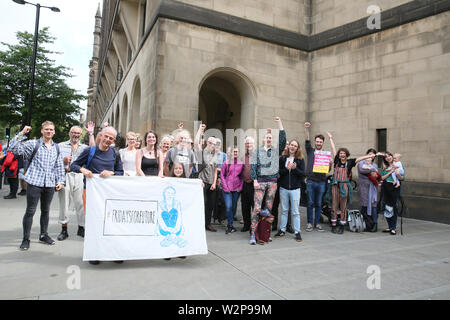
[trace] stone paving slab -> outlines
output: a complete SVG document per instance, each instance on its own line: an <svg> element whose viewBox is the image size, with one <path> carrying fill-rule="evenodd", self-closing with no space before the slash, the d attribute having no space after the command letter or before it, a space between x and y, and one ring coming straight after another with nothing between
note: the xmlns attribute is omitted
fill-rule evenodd
<svg viewBox="0 0 450 320"><path fill-rule="evenodd" d="M25 252L19 251L22 235L22 219L25 209L25 197L9 200L3 200L9 188L4 186L0 193L0 299L115 299L250 300L341 299L450 299L450 225L410 219L404 219L404 235L392 236L381 232L373 233L356 233L346 232L342 235L331 234L329 226L325 226L326 232L305 232L306 209L301 208L303 242L297 243L291 234L265 245L249 246L247 233L238 232L225 236L225 226L217 226L218 233L207 232L208 254L188 257L187 259L127 261L120 265L110 262L94 266L82 261L83 239L77 236L75 223L69 224L70 238L51 247L38 243L39 223L39 208L34 218L30 251ZM58 202L56 196L52 204L49 233L55 240L60 230L57 220L58 212ZM372 273L367 273L368 266L379 266L381 289L368 289L367 282ZM80 269L80 289L69 289L73 266ZM383 217L380 222L379 231L387 226ZM235 221L235 226L240 229L241 225ZM70 219L76 220L74 212Z"/></svg>

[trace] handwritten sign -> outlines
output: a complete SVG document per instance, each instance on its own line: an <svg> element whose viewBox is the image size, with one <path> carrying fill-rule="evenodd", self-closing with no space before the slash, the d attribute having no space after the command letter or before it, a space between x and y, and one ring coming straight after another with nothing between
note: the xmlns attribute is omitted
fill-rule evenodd
<svg viewBox="0 0 450 320"><path fill-rule="evenodd" d="M313 172L316 173L325 173L325 174L329 172L330 165L332 156L330 151L320 151L316 150L315 153L314 161L313 166Z"/></svg>

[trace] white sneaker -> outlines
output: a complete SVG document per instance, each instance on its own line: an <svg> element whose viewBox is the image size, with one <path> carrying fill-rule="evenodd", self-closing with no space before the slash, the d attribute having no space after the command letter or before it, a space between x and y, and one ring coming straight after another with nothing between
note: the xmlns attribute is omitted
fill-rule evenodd
<svg viewBox="0 0 450 320"><path fill-rule="evenodd" d="M307 232L309 232L313 231L313 227L312 224L308 223L306 229Z"/></svg>
<svg viewBox="0 0 450 320"><path fill-rule="evenodd" d="M256 242L255 235L251 235L251 237L249 243L251 245L256 245Z"/></svg>
<svg viewBox="0 0 450 320"><path fill-rule="evenodd" d="M316 231L323 232L324 232L324 230L320 224L317 224L315 228L318 230Z"/></svg>

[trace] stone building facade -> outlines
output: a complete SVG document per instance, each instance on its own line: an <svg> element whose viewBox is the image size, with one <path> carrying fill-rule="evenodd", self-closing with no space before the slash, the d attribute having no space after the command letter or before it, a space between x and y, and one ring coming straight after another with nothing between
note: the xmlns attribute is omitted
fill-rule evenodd
<svg viewBox="0 0 450 320"><path fill-rule="evenodd" d="M274 126L273 116L281 116L289 138L304 140L303 122L312 122L311 134L328 131L332 132L338 146L347 146L354 156L363 155L369 147L401 153L408 174L402 191L411 217L450 223L450 165L446 158L450 150L450 0L361 0L357 1L331 0L104 0L100 28L96 23L94 54L91 67L87 120L111 122L120 132L155 130L159 135L173 131L181 120L193 134L194 122L199 120L222 131L226 128L265 128ZM381 14L370 16L367 10L374 3L381 9ZM380 23L378 28L368 28L368 19Z"/></svg>

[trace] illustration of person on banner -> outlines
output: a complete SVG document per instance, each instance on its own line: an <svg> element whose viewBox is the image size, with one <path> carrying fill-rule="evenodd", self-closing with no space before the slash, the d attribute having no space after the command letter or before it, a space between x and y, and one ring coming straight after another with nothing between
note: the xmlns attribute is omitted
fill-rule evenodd
<svg viewBox="0 0 450 320"><path fill-rule="evenodd" d="M158 215L159 234L165 238L159 243L163 247L167 247L171 245L176 245L181 248L186 246L187 242L181 237L184 233L184 227L182 221L182 206L180 201L176 199L176 189L171 186L164 188L163 195L163 200L160 204L159 217Z"/></svg>

